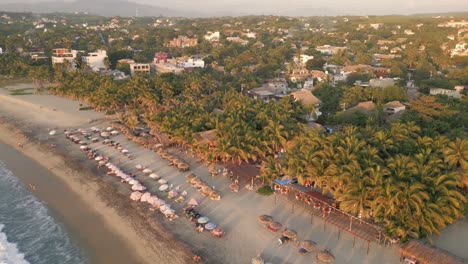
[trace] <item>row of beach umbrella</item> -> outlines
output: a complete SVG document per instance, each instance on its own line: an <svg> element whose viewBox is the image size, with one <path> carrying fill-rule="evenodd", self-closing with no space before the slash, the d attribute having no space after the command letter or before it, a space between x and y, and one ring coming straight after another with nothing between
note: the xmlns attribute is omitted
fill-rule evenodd
<svg viewBox="0 0 468 264"><path fill-rule="evenodd" d="M158 148L157 151L157 152L162 158L167 160L180 170L182 171L186 171L189 169L189 165L187 164L179 158L172 155L162 148Z"/></svg>
<svg viewBox="0 0 468 264"><path fill-rule="evenodd" d="M273 232L276 232L283 227L279 222L275 222L272 216L268 215L260 215L258 218L259 222ZM317 250L318 246L316 242L309 240L302 240L299 244L300 249L304 250L306 252L312 252ZM317 260L326 263L332 263L335 259L333 255L327 250L323 250L318 252L316 256ZM291 240L297 240L297 231L286 229L282 232L282 236L286 237Z"/></svg>
<svg viewBox="0 0 468 264"><path fill-rule="evenodd" d="M217 191L216 191L200 178L195 175L194 173L189 173L191 174L186 175L186 180L194 187L199 191L200 191L203 196L208 196L213 200L220 200L221 198L221 194Z"/></svg>
<svg viewBox="0 0 468 264"><path fill-rule="evenodd" d="M149 192L147 192L135 191L131 193L130 198L131 200L140 202L147 203L153 207L153 208L157 209L166 216L175 215L175 210L171 208L171 205L164 200L155 195L153 195Z"/></svg>

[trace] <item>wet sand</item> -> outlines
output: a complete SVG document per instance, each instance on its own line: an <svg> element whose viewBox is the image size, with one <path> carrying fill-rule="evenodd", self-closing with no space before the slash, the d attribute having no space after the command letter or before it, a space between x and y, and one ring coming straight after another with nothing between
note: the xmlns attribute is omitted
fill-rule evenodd
<svg viewBox="0 0 468 264"><path fill-rule="evenodd" d="M66 229L71 235L72 241L79 246L90 263L140 263L139 257L133 254L124 239L106 225L106 221L102 215L87 204L80 196L75 193L60 179L52 175L51 171L43 167L35 161L25 156L12 147L5 144L0 143L0 160L4 161L8 168L27 186L32 183L36 188L35 192L30 189L31 193L45 203L52 214L59 222L63 223Z"/></svg>

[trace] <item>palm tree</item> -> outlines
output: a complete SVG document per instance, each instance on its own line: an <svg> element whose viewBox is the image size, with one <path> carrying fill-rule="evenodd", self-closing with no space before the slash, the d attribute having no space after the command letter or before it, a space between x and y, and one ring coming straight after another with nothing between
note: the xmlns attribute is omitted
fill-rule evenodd
<svg viewBox="0 0 468 264"><path fill-rule="evenodd" d="M450 166L454 168L459 167L464 171L468 171L468 140L464 139L457 138L455 141L450 142L444 150L443 152L445 155L444 159L446 163Z"/></svg>
<svg viewBox="0 0 468 264"><path fill-rule="evenodd" d="M260 175L263 180L264 184L266 180L267 184L271 184L274 179L280 176L281 172L281 165L278 160L277 160L272 156L268 156L261 164Z"/></svg>

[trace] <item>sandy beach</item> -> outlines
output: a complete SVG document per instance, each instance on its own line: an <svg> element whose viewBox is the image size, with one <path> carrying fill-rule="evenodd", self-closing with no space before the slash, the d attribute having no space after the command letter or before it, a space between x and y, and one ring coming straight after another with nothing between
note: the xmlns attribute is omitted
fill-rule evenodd
<svg viewBox="0 0 468 264"><path fill-rule="evenodd" d="M78 113L75 117L65 112L56 110L60 107L70 107L70 102L77 110L80 103L56 97L51 103L42 101L45 97L32 95L33 102L17 100L1 90L0 99L1 103L0 110L0 142L7 144L2 146L2 152L0 156L26 185L33 184L38 188L32 193L45 202L54 214L64 223L66 228L81 247L92 263L187 263L192 256L190 252L176 241L161 227L145 228L148 224L147 219L139 214L139 209L124 203L128 200L96 177L92 164L81 164L77 161L71 161L72 155L58 145L54 147L44 141L48 133L47 128L55 124L70 126L89 122L96 118L103 118L100 114L88 111L82 115ZM13 87L26 88L27 84ZM110 206L119 200L118 206ZM153 239L156 235L160 239ZM43 129L45 133L38 132ZM20 142L22 147L17 146Z"/></svg>
<svg viewBox="0 0 468 264"><path fill-rule="evenodd" d="M163 196L156 181L135 170L135 164L143 164L173 185L188 193L187 197L199 201L198 211L226 230L226 236L220 239L214 237L207 233L196 233L193 225L180 213L184 204L171 203L181 217L170 222L160 213L150 211L148 205L132 201L128 198L131 192L127 185L95 169L95 162L88 160L76 145L65 139L62 133L63 129L88 129L93 126L104 128L110 123L103 114L92 111L78 111L79 102L47 95L10 96L5 89L0 89L0 114L3 119L0 129L0 140L16 148L18 143L25 144L19 151L49 170L53 179L24 178L24 182L33 181L38 187L38 196L49 204L74 234L79 232L78 243L86 243L85 249L97 253L92 258L95 263L191 263L192 254L201 254L204 263L250 263L250 259L259 254L270 263L317 263L313 253L302 255L298 254L298 247L294 242L279 246L277 242L280 234L270 232L258 223L257 217L262 214L270 214L277 221L298 233L299 240L314 240L320 249L330 249L336 259L336 263L398 263L399 258L396 246L371 243L368 255L366 242L357 239L353 248L353 238L349 233L341 231L331 225L324 226L322 219L312 217L302 208L291 209L291 204L280 199L275 200L273 196L265 197L243 188L237 193L229 192L229 179L220 175L211 177L206 165L197 161L191 154L176 148L171 148L167 150L190 164L190 172L181 172L171 166L156 153L128 140L122 134L112 138L136 156L131 161L113 148L98 142L89 145L101 154L109 157L111 161L128 171L137 173L137 178L152 193ZM87 207L83 214L76 216L94 220L71 221L74 213L46 201L58 196L41 192L50 181L60 181L66 192L76 196L76 207ZM222 194L222 201L213 201L203 196L186 183L185 176L192 171ZM110 260L109 248L118 247L130 259L124 262L120 257ZM92 229L102 225L108 227L97 234ZM48 136L51 128L60 132L56 135ZM62 200L63 205L69 205L66 198ZM81 231L84 226L90 230ZM93 239L102 239L98 243Z"/></svg>

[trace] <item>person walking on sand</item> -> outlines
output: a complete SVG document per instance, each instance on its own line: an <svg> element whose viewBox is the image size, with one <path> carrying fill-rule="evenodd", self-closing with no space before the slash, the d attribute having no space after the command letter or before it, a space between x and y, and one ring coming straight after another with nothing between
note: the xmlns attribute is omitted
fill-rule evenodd
<svg viewBox="0 0 468 264"><path fill-rule="evenodd" d="M201 261L201 257L198 255L194 255L193 259L194 263L200 263Z"/></svg>

